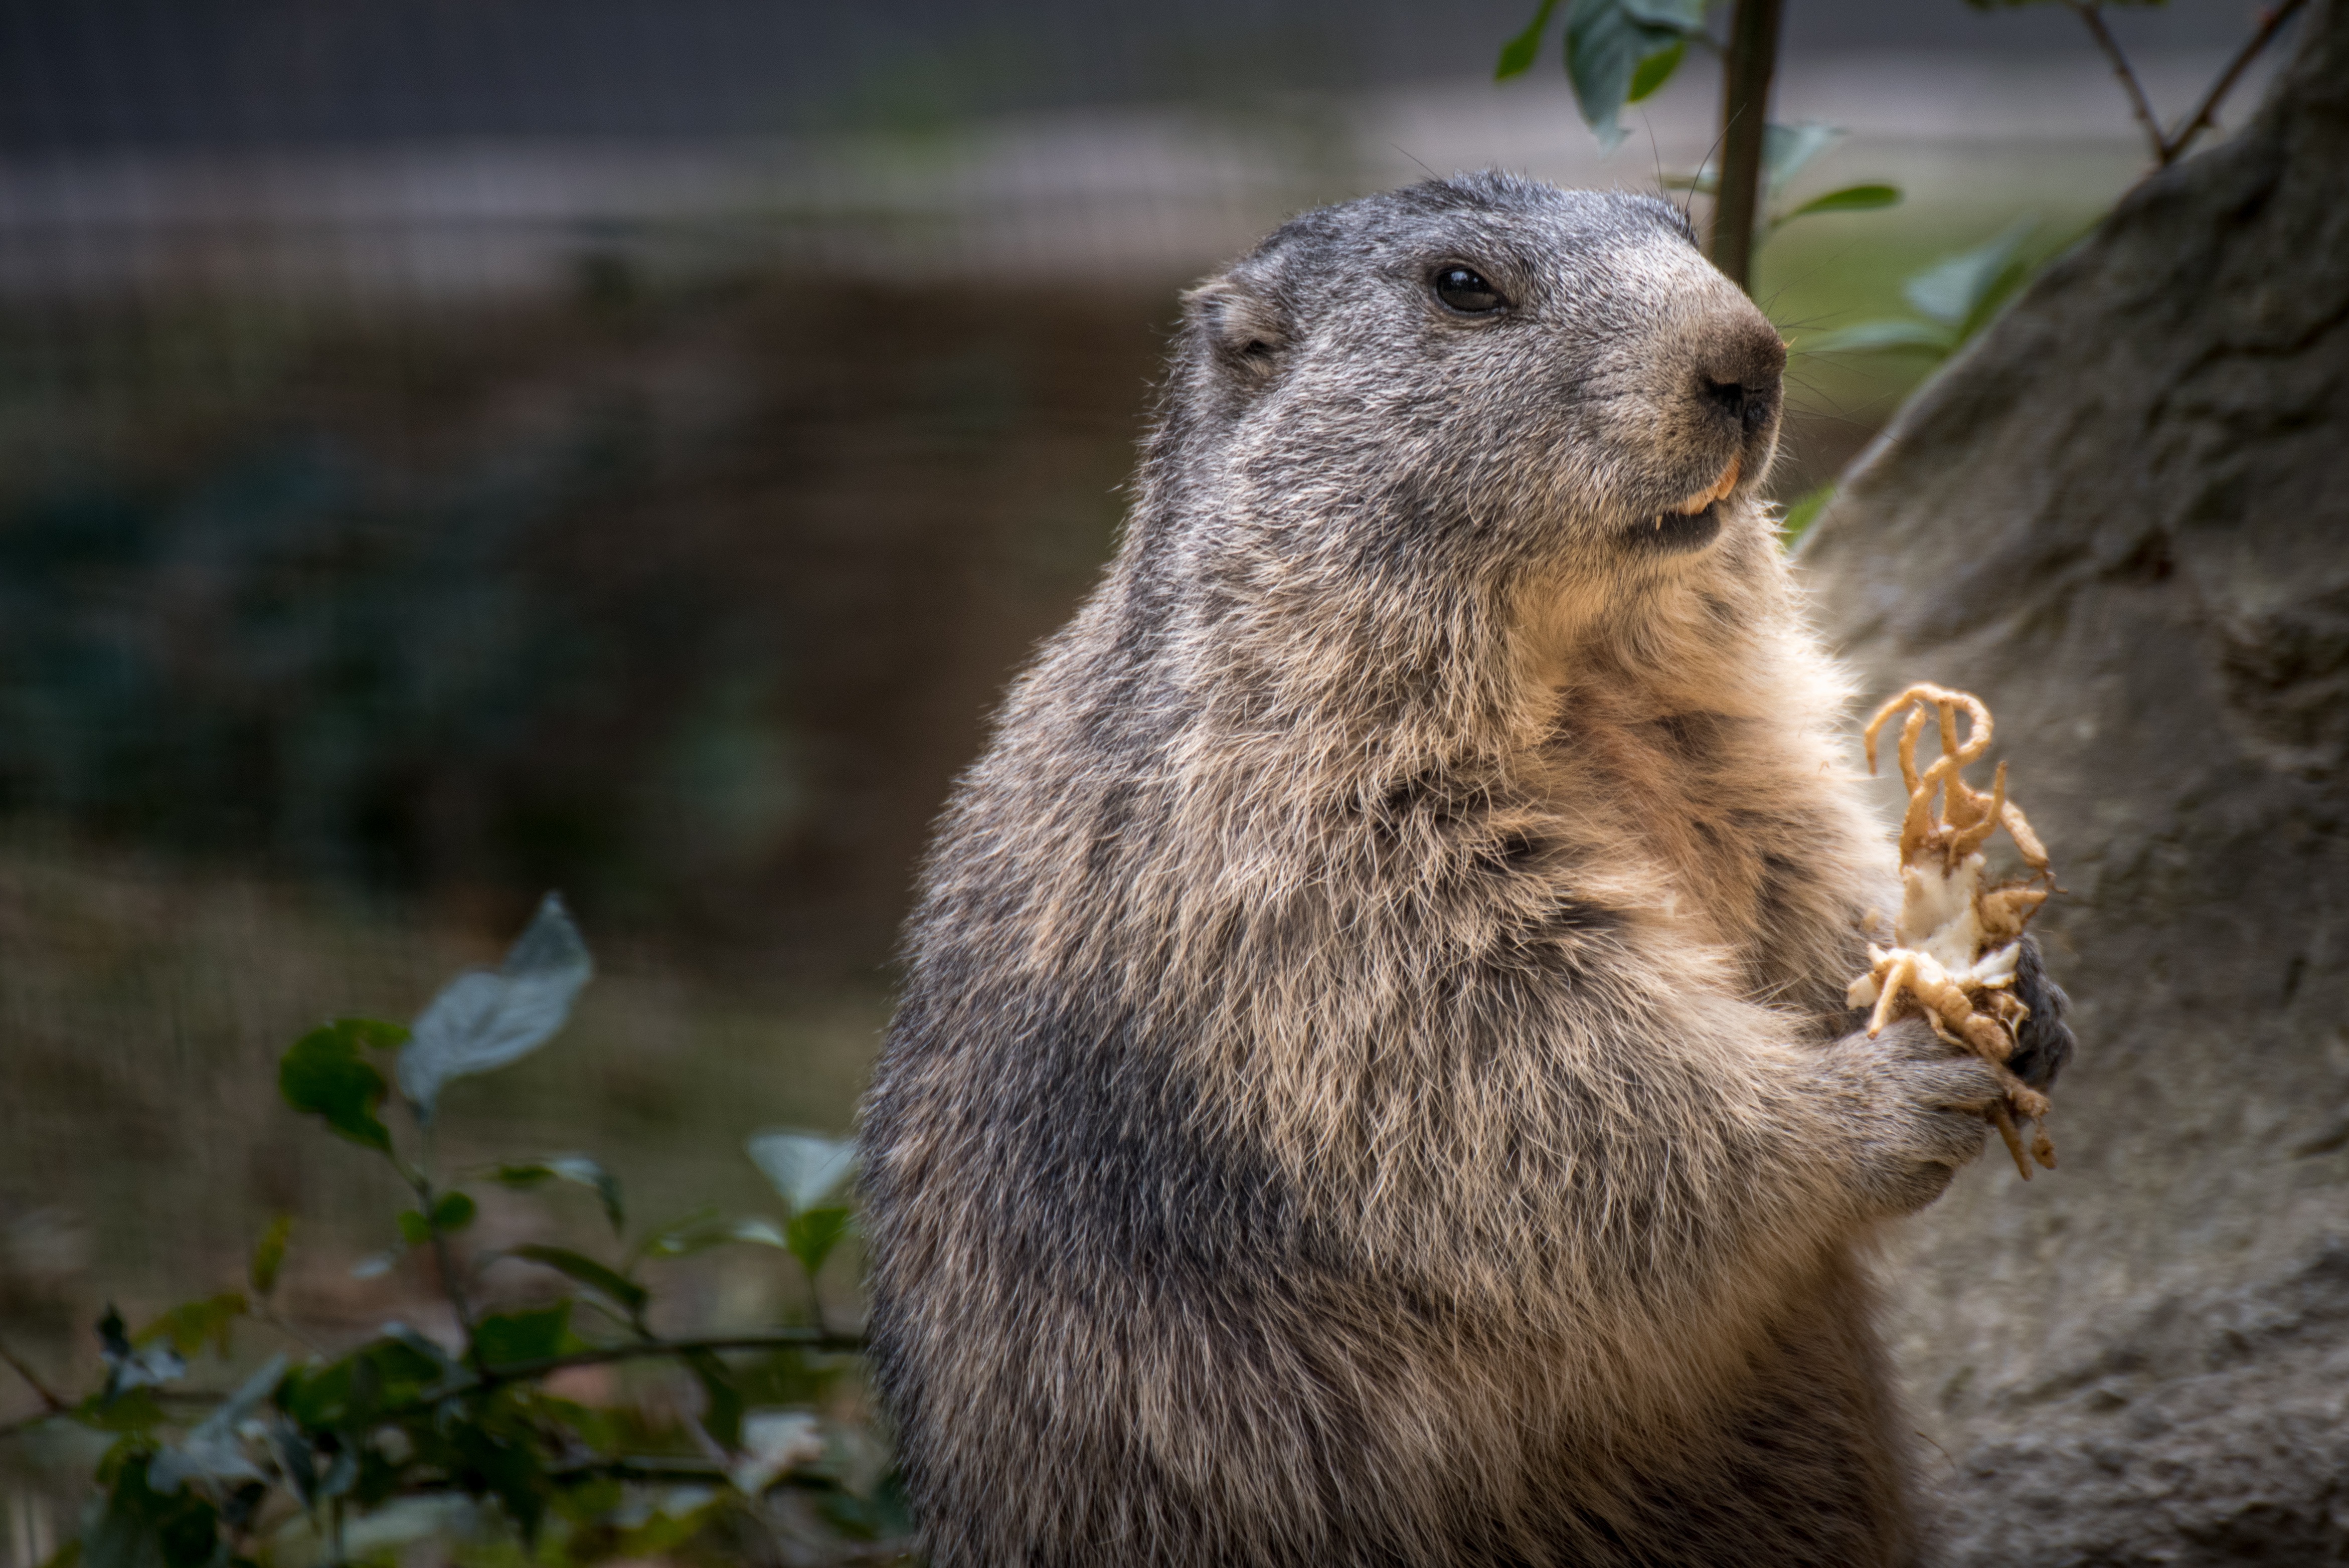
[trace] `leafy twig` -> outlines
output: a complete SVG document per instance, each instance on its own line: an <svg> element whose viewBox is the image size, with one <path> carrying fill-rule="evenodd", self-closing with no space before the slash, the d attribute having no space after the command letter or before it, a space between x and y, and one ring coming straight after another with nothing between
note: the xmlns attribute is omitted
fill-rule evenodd
<svg viewBox="0 0 2349 1568"><path fill-rule="evenodd" d="M2168 150L2162 160L2165 166L2181 155L2202 130L2210 128L2219 107L2253 59L2266 47L2285 23L2305 4L2305 0L2284 0L2263 12L2260 26L2213 85L2192 117L2167 140Z"/></svg>
<svg viewBox="0 0 2349 1568"><path fill-rule="evenodd" d="M867 1346L864 1336L823 1330L785 1329L768 1333L666 1340L658 1339L590 1347L579 1351L483 1367L481 1374L482 1386L533 1378L566 1368L688 1355L698 1352L792 1349L861 1354Z"/></svg>

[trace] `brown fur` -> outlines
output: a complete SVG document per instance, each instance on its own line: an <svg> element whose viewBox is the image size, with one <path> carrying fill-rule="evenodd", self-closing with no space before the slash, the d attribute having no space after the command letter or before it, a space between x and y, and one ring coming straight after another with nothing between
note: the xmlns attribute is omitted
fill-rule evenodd
<svg viewBox="0 0 2349 1568"><path fill-rule="evenodd" d="M864 1119L877 1365L937 1565L1898 1563L1910 1553L1897 1442L1854 1248L1876 1222L1926 1202L1979 1147L1992 1074L1910 1026L1856 1037L1841 1000L1872 908L1890 909L1889 847L1857 806L1830 728L1846 692L1804 628L1756 488L1775 443L1781 346L1755 310L1698 258L1670 207L1482 175L1309 214L1194 294L1126 539L1102 588L1022 679L941 828L908 945L908 985ZM1509 296L1506 312L1461 316L1429 294L1431 268L1469 263ZM1735 459L1745 480L1686 540L1652 523Z"/></svg>

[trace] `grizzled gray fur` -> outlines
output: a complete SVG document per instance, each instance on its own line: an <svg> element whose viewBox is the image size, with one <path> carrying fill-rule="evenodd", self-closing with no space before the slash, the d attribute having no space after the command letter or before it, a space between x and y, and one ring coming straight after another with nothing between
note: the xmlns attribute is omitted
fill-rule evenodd
<svg viewBox="0 0 2349 1568"><path fill-rule="evenodd" d="M936 1568L1413 1568L1475 1564L1878 1564L1910 1557L1900 1452L1855 1250L1879 1223L1928 1203L1979 1148L1994 1073L1907 1023L1868 1040L1842 1002L1873 922L1896 907L1891 844L1857 805L1833 732L1846 692L1800 620L1758 489L1776 442L1784 345L1662 201L1479 174L1307 213L1191 294L1122 548L1100 589L1015 686L990 748L960 784L927 861L902 1001L864 1118L876 1367Z"/></svg>

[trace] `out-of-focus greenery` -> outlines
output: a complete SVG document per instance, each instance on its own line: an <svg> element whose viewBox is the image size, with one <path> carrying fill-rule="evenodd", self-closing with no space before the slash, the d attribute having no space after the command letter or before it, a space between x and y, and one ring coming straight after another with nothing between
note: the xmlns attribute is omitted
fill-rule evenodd
<svg viewBox="0 0 2349 1568"><path fill-rule="evenodd" d="M861 1384L856 1337L830 1326L816 1282L854 1226L837 1194L848 1171L850 1146L818 1135L775 1130L752 1139L749 1153L773 1187L772 1214L729 1215L713 1207L634 1227L620 1179L586 1154L532 1155L444 1171L435 1138L441 1087L532 1055L561 1027L593 966L566 911L550 895L498 969L460 975L409 1026L344 1017L305 1033L281 1057L278 1089L286 1104L389 1166L412 1200L395 1218L398 1242L351 1271L365 1279L410 1272L440 1294L440 1336L398 1318L352 1346L324 1348L275 1307L289 1250L305 1244L290 1214L269 1224L251 1252L244 1290L211 1291L164 1311L134 1333L110 1306L97 1326L105 1377L88 1394L67 1394L13 1348L0 1354L43 1407L6 1432L12 1441L50 1441L62 1428L93 1437L95 1492L57 1568L233 1568L391 1561L428 1539L450 1560L482 1564L643 1559L841 1563L899 1560L911 1527ZM724 1246L770 1248L789 1257L804 1282L804 1301L780 1323L659 1330L646 1264ZM477 1242L478 1191L585 1194L595 1238L572 1245ZM280 1342L269 1358L230 1381L191 1388L190 1361L212 1356L226 1372L248 1324ZM664 1394L632 1399L613 1375L627 1368Z"/></svg>
<svg viewBox="0 0 2349 1568"><path fill-rule="evenodd" d="M1560 53L1579 111L1601 146L1611 150L1628 135L1619 120L1622 109L1649 97L1668 83L1692 44L1719 53L1723 46L1706 29L1712 0L1573 0L1564 26ZM1872 181L1823 192L1791 206L1779 205L1785 190L1805 167L1841 139L1843 131L1822 124L1766 125L1761 155L1758 238L1765 239L1790 222L1811 216L1876 210L1898 204L1903 193L1892 185ZM1537 58L1558 0L1541 0L1528 27L1504 45L1495 69L1496 80L1522 75ZM1666 180L1668 184L1710 195L1718 194L1720 174L1713 161L1694 173Z"/></svg>
<svg viewBox="0 0 2349 1568"><path fill-rule="evenodd" d="M357 889L434 897L461 889L502 898L510 918L538 886L563 885L604 925L838 976L869 970L888 954L905 872L947 779L968 754L1005 668L1063 614L1109 548L1167 291L1138 284L1096 296L1068 290L1042 320L1012 290L883 287L854 301L795 275L656 287L618 262L585 267L574 297L386 309L165 300L0 312L0 814Z"/></svg>
<svg viewBox="0 0 2349 1568"><path fill-rule="evenodd" d="M2035 225L2027 218L2012 225L1985 242L1943 258L1905 280L1902 292L1914 315L1866 320L1828 332L1806 345L1809 353L1823 355L1868 351L1899 351L1922 355L1931 364L1945 358L1988 325L2033 270L2024 247Z"/></svg>

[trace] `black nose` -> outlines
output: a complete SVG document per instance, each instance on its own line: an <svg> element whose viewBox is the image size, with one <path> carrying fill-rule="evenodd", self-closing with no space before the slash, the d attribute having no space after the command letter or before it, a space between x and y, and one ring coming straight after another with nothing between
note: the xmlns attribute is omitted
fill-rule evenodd
<svg viewBox="0 0 2349 1568"><path fill-rule="evenodd" d="M1702 399L1750 434L1772 418L1779 403L1785 356L1785 345L1764 323L1734 329L1728 341L1716 346L1699 373L1698 390Z"/></svg>

